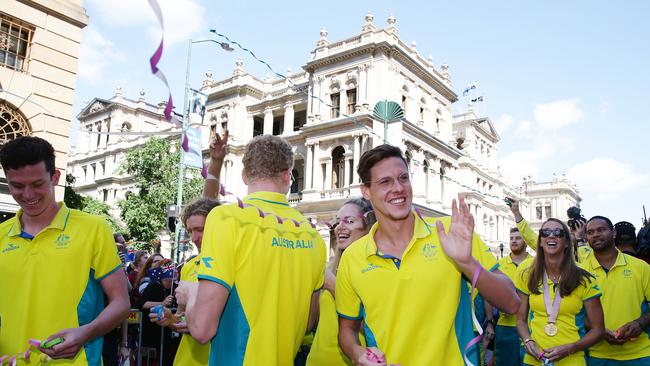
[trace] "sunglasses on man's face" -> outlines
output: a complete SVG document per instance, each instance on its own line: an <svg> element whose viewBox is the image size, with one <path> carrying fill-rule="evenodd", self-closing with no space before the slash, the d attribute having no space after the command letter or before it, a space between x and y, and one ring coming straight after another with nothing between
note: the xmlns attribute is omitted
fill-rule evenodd
<svg viewBox="0 0 650 366"><path fill-rule="evenodd" d="M560 228L550 229L546 228L541 230L540 235L541 233L541 237L545 238L551 236L558 237L556 238L564 237L566 233L564 229Z"/></svg>

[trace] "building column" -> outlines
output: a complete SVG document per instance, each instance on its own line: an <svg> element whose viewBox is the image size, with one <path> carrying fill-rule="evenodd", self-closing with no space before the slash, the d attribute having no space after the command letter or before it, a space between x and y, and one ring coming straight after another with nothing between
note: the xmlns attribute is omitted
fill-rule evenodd
<svg viewBox="0 0 650 366"><path fill-rule="evenodd" d="M93 151L93 141L96 136L93 132L93 124L88 124L86 127L86 137L85 141L86 145L86 149L85 153L90 153L88 152Z"/></svg>
<svg viewBox="0 0 650 366"><path fill-rule="evenodd" d="M433 157L433 163L432 168L435 172L434 179L432 186L432 197L433 201L442 203L442 196L441 194L443 181L440 176L441 160L439 157Z"/></svg>
<svg viewBox="0 0 650 366"><path fill-rule="evenodd" d="M331 190L332 188L332 161L331 157L326 161L325 176L325 185L324 189L327 190Z"/></svg>
<svg viewBox="0 0 650 366"><path fill-rule="evenodd" d="M110 135L99 135L99 144L98 149L105 149L106 147L107 137ZM100 128L101 132L108 132L108 125L107 120L102 120L99 122L101 127Z"/></svg>
<svg viewBox="0 0 650 366"><path fill-rule="evenodd" d="M308 144L306 145L307 151L306 161L305 168L305 190L309 190L312 189L313 164L314 153L313 152L313 144Z"/></svg>
<svg viewBox="0 0 650 366"><path fill-rule="evenodd" d="M291 104L287 103L284 107L285 108L284 121L284 125L283 134L285 135L290 134L293 132L294 126L294 109L293 104Z"/></svg>
<svg viewBox="0 0 650 366"><path fill-rule="evenodd" d="M324 76L319 76L316 78L315 89L315 97L317 97L313 100L313 104L314 113L313 113L317 120L321 120L321 106L322 104L320 100L322 99L322 85L321 85L324 80Z"/></svg>
<svg viewBox="0 0 650 366"><path fill-rule="evenodd" d="M359 135L354 135L353 138L353 166L358 166L360 157L360 144L361 136ZM359 179L358 174L355 174L353 178L353 184L357 184L359 183Z"/></svg>
<svg viewBox="0 0 650 366"><path fill-rule="evenodd" d="M342 185L340 186L345 187L349 187L350 183L351 165L352 158L351 154L347 153L346 153L344 157L344 181Z"/></svg>
<svg viewBox="0 0 650 366"><path fill-rule="evenodd" d="M367 97L366 93L367 89L366 81L367 77L367 64L363 64L358 67L358 73L359 81L357 84L357 104L362 105L367 102Z"/></svg>
<svg viewBox="0 0 650 366"><path fill-rule="evenodd" d="M322 170L320 160L321 155L320 150L319 143L315 143L313 146L313 164L312 168L313 174L312 188L320 191L323 190L322 179Z"/></svg>
<svg viewBox="0 0 650 366"><path fill-rule="evenodd" d="M341 88L339 92L340 98L339 97L340 108L340 112L339 116L343 118L343 115L348 115L347 106L347 89L345 89L345 90ZM343 85L347 88L347 84ZM354 113L350 113L348 114L352 114Z"/></svg>
<svg viewBox="0 0 650 366"><path fill-rule="evenodd" d="M273 131L273 111L271 108L267 108L264 112L264 117L263 134L266 135L272 135Z"/></svg>

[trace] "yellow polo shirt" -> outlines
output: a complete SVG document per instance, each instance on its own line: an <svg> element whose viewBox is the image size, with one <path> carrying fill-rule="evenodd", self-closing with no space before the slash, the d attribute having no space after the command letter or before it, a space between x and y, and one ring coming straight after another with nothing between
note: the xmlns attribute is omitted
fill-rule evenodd
<svg viewBox="0 0 650 366"><path fill-rule="evenodd" d="M400 259L389 257L378 251L374 238L378 223L372 227L369 234L354 242L343 254L337 275L336 288L336 307L340 317L362 320L367 344L378 347L386 354L387 364L416 365L463 365L463 350L474 336L471 314L471 299L466 282L454 262L443 251L434 223L439 219L448 229L451 217L421 219L416 215L413 237ZM498 266L496 259L475 233L472 242L472 255L488 270L495 270Z"/></svg>
<svg viewBox="0 0 650 366"><path fill-rule="evenodd" d="M338 342L338 317L336 311L334 296L327 290L323 290L320 294L319 303L319 320L316 332L306 363L307 366L320 366L324 365L331 366L352 366L353 362L348 358L340 348ZM363 345L363 338L360 337Z"/></svg>
<svg viewBox="0 0 650 366"><path fill-rule="evenodd" d="M518 267L512 260L512 256L508 255L499 260L499 267L500 271L504 273L514 284L516 272ZM500 312L499 318L497 324L497 325L501 326L505 326L516 327L516 314L511 315L503 312ZM527 256L519 265L520 266L533 257L528 253Z"/></svg>
<svg viewBox="0 0 650 366"><path fill-rule="evenodd" d="M530 267L524 267L520 265L516 274L515 282L516 290L528 296L529 310L528 325L532 340L534 340L538 347L546 349L557 346L577 342L586 331L584 327L584 318L586 314L582 303L601 296L600 290L593 279L588 280L577 288L568 296L562 298L557 321L558 334L552 337L548 336L543 332L548 320L540 285L540 294L531 294L528 288L528 280L530 276ZM585 365L584 351L579 351L555 363L556 366ZM528 365L541 365L540 361L527 354L523 362ZM548 280L551 302L555 297L554 285L551 280Z"/></svg>
<svg viewBox="0 0 650 366"><path fill-rule="evenodd" d="M0 293L4 300L0 302L0 355L12 355L27 350L29 338L42 340L63 329L78 327L92 322L104 309L104 293L99 281L122 267L114 242L111 229L104 218L68 208L61 202L59 210L50 224L30 239L30 235L23 232L20 221L22 210L14 217L0 224L0 282ZM55 360L50 365L101 365L102 338L99 337L85 344L73 360Z"/></svg>
<svg viewBox="0 0 650 366"><path fill-rule="evenodd" d="M285 195L271 192L257 192L247 196L243 201L255 207L239 208L237 204L222 205L213 209L207 217L201 253L202 261L198 271L198 279L217 282L226 288L230 294L222 314L216 336L212 339L209 365L291 365L306 331L312 293L322 287L324 267L326 260L326 247L320 235L297 210L289 206ZM276 217L268 214L261 218L259 211L276 214L285 220L280 224ZM299 222L298 227L287 217Z"/></svg>
<svg viewBox="0 0 650 366"><path fill-rule="evenodd" d="M603 294L601 299L604 315L606 328L614 332L623 325L641 317L642 313L642 308L650 298L650 266L643 261L623 253L619 252L615 262L608 272L604 269L593 255L585 261L584 268L592 273L596 278L596 282L601 289ZM650 357L650 338L646 332L642 332L636 340L628 341L621 345L611 345L603 340L589 349L590 356L603 359L622 360L630 360L645 357Z"/></svg>
<svg viewBox="0 0 650 366"><path fill-rule="evenodd" d="M210 346L209 344L203 345L200 344L188 334L183 334L174 361L174 365L190 365L203 366L208 364L209 358ZM200 254L187 262L182 266L180 279L183 281L194 282L198 282L198 270L201 260Z"/></svg>

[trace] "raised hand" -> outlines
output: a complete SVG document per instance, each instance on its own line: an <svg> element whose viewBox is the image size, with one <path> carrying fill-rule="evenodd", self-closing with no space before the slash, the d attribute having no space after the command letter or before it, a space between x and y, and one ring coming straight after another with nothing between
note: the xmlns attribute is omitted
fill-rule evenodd
<svg viewBox="0 0 650 366"><path fill-rule="evenodd" d="M229 133L227 129L221 137L217 132L213 137L209 147L211 161L222 162L226 156Z"/></svg>
<svg viewBox="0 0 650 366"><path fill-rule="evenodd" d="M440 221L436 221L436 227L444 252L453 260L458 264L466 264L472 259L472 240L474 225L474 219L469 210L468 206L465 202L464 198L459 195L459 204L455 198L452 202L452 211L451 222L448 233L445 233L444 224Z"/></svg>

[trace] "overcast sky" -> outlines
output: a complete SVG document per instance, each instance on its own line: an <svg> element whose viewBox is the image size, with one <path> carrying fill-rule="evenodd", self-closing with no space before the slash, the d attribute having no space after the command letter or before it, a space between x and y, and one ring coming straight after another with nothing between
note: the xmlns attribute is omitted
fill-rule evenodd
<svg viewBox="0 0 650 366"><path fill-rule="evenodd" d="M326 27L331 43L358 34L369 9L374 14L376 27L385 27L388 15L394 14L402 40L408 44L416 40L418 52L426 59L431 54L435 65L449 64L454 91L461 97L454 107L455 113L465 111L468 100L462 97L462 91L469 82L478 82L477 96L482 95L484 100L478 110L492 119L501 137L498 154L502 173L515 186L529 173L536 181L550 181L555 174L564 174L580 188L583 212L587 217L597 214L608 216L614 221L627 220L639 228L643 204L650 204L647 193L650 186L650 125L645 121L649 104L647 87L650 83L649 25L650 1L553 1L537 2L503 1L466 2L364 1L233 1L159 0L164 14L166 48L160 66L171 84L176 105L182 104L188 39L210 39L209 29L214 28L248 47L280 73L285 73L290 66L295 71L306 63L319 38L320 27ZM150 72L148 60L160 41L159 27L146 0L87 0L84 5L90 18L81 47L75 114L93 97L110 98L119 84L125 96L136 100L140 90L145 90L147 100L156 103L166 98L166 88ZM242 59L247 70L263 78L269 71L242 51L226 53L210 42L193 46L190 78L192 86L198 87L207 70L213 70L215 79L223 79L231 74L236 59Z"/></svg>

